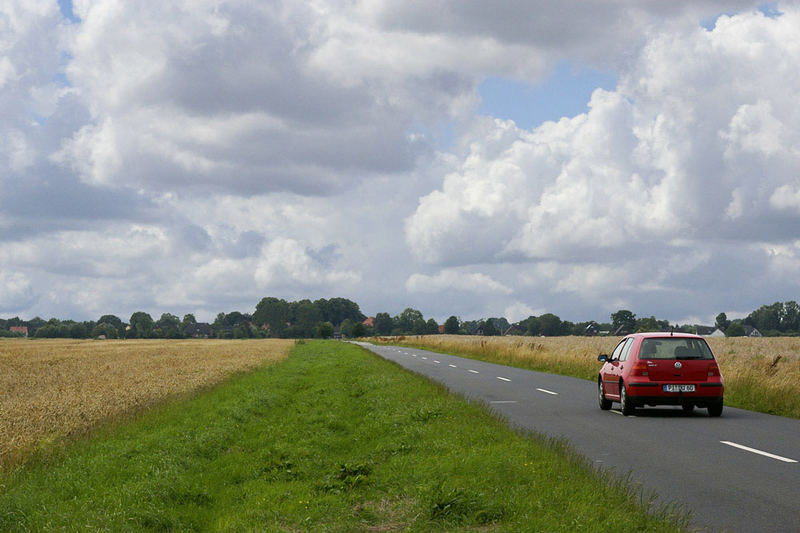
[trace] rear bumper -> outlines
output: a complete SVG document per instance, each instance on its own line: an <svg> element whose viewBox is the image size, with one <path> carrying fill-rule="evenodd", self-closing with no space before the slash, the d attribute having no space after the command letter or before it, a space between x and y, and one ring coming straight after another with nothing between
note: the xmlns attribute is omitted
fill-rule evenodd
<svg viewBox="0 0 800 533"><path fill-rule="evenodd" d="M632 381L627 386L629 400L638 405L684 405L691 404L701 407L717 404L723 400L724 392L724 385L720 382L707 382L695 383L695 392L664 392L663 385L668 383L654 382L638 382Z"/></svg>

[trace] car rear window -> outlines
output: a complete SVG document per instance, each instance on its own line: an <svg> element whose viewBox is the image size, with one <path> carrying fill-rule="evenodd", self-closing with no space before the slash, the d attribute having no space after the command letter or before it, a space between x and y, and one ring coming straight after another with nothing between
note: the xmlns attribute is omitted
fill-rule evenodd
<svg viewBox="0 0 800 533"><path fill-rule="evenodd" d="M644 339L639 353L639 359L714 359L712 352L704 340L692 338L670 337L666 338L660 338Z"/></svg>

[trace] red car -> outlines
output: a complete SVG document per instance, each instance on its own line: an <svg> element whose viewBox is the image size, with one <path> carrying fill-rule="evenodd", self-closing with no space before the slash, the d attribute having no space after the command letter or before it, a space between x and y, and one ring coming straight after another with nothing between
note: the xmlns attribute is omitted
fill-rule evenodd
<svg viewBox="0 0 800 533"><path fill-rule="evenodd" d="M598 393L600 409L609 410L614 402L619 402L624 415L632 415L636 408L646 405L681 405L685 411L691 412L695 406L707 409L710 416L717 417L721 415L723 407L724 381L715 357L704 339L698 335L671 333L639 333L625 336L616 347L610 357L606 354L600 354L597 359L604 363L598 376Z"/></svg>

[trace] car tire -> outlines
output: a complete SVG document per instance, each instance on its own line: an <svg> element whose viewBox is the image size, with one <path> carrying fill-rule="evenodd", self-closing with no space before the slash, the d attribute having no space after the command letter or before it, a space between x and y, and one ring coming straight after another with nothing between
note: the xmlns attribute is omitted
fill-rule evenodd
<svg viewBox="0 0 800 533"><path fill-rule="evenodd" d="M598 381L598 394L599 406L601 410L610 410L612 406L612 401L605 398L603 387L601 378Z"/></svg>
<svg viewBox="0 0 800 533"><path fill-rule="evenodd" d="M723 409L723 401L721 400L717 402L708 406L708 413L710 417L717 417L721 416Z"/></svg>
<svg viewBox="0 0 800 533"><path fill-rule="evenodd" d="M628 396L626 388L624 383L620 383L620 401L621 411L623 415L628 416L633 415L635 411L635 407Z"/></svg>

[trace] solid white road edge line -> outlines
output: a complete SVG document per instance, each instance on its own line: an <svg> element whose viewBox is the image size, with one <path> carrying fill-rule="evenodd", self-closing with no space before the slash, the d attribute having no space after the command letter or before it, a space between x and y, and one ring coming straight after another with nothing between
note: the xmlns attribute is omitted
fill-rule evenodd
<svg viewBox="0 0 800 533"><path fill-rule="evenodd" d="M559 393L555 392L540 388L535 389L537 390L544 393L552 395L559 395L557 394Z"/></svg>
<svg viewBox="0 0 800 533"><path fill-rule="evenodd" d="M468 370L470 373L479 374L479 372L471 369Z"/></svg>
<svg viewBox="0 0 800 533"><path fill-rule="evenodd" d="M721 443L740 449L781 461L789 463L797 463L798 461L780 456L756 449L732 442L728 441L720 441Z"/></svg>
<svg viewBox="0 0 800 533"><path fill-rule="evenodd" d="M497 376L497 379L507 382L510 382L511 380L507 378L499 376Z"/></svg>
<svg viewBox="0 0 800 533"><path fill-rule="evenodd" d="M488 403L493 404L514 404L518 402L516 401L509 400L507 401L491 401Z"/></svg>

